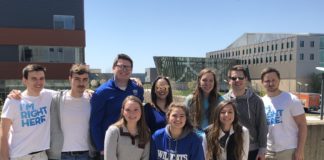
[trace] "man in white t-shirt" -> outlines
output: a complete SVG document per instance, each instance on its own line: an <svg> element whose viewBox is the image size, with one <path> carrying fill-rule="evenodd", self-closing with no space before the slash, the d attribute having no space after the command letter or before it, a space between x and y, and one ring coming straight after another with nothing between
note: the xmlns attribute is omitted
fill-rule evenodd
<svg viewBox="0 0 324 160"><path fill-rule="evenodd" d="M261 79L262 83L266 90L266 95L262 99L264 103L267 119L267 123L269 128L267 144L267 150L266 159L286 160L290 159L299 160L304 160L304 148L306 140L307 134L307 125L303 107L299 99L294 95L288 92L282 91L279 89L280 79L280 75L279 71L273 68L265 68L261 73Z"/></svg>
<svg viewBox="0 0 324 160"><path fill-rule="evenodd" d="M89 93L85 91L88 86L89 82L89 71L87 66L83 64L74 64L70 70L69 79L71 87L71 90L61 91L53 96L50 113L51 119L51 141L50 148L47 152L49 159L62 160L67 160L71 159L76 160L88 160L90 155L89 156L89 151L94 151L94 147L91 146L90 139L89 125L90 113L90 98Z"/></svg>
<svg viewBox="0 0 324 160"><path fill-rule="evenodd" d="M1 160L47 160L45 150L49 148L50 142L50 122L49 111L53 92L49 90L44 89L45 81L45 68L36 64L29 64L23 70L23 74L22 83L26 86L26 90L22 92L20 100L7 98L3 107L1 118L1 129L2 133L1 140Z"/></svg>

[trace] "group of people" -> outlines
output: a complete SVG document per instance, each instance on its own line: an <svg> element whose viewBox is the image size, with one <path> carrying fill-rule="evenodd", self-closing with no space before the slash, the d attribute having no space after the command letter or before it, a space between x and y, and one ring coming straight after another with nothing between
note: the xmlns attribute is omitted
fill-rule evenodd
<svg viewBox="0 0 324 160"><path fill-rule="evenodd" d="M86 65L76 64L71 67L69 78L71 89L64 91L55 91L44 89L45 81L45 68L35 64L26 66L23 70L23 83L27 89L21 93L14 93L6 99L1 116L1 160L43 160L47 159L78 160L94 159L109 160L205 160L254 160L273 159L284 160L289 159L302 160L304 156L304 149L307 133L307 127L303 107L297 97L290 93L279 90L280 74L275 68L265 68L261 74L261 81L266 90L266 95L261 98L249 87L249 77L244 67L237 65L228 70L228 82L231 88L229 92L224 95L218 94L217 75L212 69L202 69L198 75L196 87L192 94L186 97L185 102L173 102L171 83L168 78L160 76L153 82L151 90L151 102L143 104L143 88L135 81L130 79L134 62L127 54L118 54L112 66L114 77L103 84L93 92L86 90L89 80L89 71Z"/></svg>

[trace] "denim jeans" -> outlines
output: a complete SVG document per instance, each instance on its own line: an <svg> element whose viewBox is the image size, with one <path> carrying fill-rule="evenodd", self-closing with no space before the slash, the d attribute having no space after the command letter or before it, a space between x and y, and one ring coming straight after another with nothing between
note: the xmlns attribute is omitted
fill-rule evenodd
<svg viewBox="0 0 324 160"><path fill-rule="evenodd" d="M90 159L89 154L88 152L84 152L86 153L78 154L74 154L74 155L67 153L62 153L61 156L61 160L88 160Z"/></svg>

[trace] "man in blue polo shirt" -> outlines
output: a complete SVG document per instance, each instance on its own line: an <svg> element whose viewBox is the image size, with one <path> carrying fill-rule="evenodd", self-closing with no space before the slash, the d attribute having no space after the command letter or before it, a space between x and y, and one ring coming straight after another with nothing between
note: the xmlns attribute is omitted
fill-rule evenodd
<svg viewBox="0 0 324 160"><path fill-rule="evenodd" d="M91 106L90 125L91 137L95 145L97 151L100 152L101 158L103 158L104 143L105 133L109 126L114 123L119 119L122 103L125 98L130 95L138 96L143 102L143 95L144 91L142 87L138 86L135 81L129 80L132 73L133 63L132 59L128 55L124 54L118 54L114 61L112 69L113 69L114 77L103 84L96 90L92 97L90 102Z"/></svg>

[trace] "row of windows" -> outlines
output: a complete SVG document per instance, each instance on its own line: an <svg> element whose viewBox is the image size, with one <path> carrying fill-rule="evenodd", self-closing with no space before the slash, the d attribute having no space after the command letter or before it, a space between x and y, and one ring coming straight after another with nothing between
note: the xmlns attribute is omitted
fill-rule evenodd
<svg viewBox="0 0 324 160"><path fill-rule="evenodd" d="M277 60L277 56L270 56L263 58L264 57L259 58L247 59L241 61L242 64L248 65L253 64L257 64L270 63L280 61L278 62L283 62L288 61L288 58L289 58L289 61L292 61L293 59L292 54L289 54L289 57L287 57L287 55L282 55L278 56L279 60L278 58Z"/></svg>
<svg viewBox="0 0 324 160"><path fill-rule="evenodd" d="M210 58L228 58L237 56L241 56L241 52L243 56L244 55L247 55L252 53L253 50L253 53L263 53L265 49L268 52L271 51L275 51L279 50L279 45L277 44L272 44L271 46L267 45L266 48L263 47L265 46L260 46L256 48L256 47L243 50L238 50L234 52L235 51L230 52L226 52L218 53L210 55ZM280 48L282 50L286 48L287 49L292 48L294 47L294 43L292 40L291 42L281 43ZM310 41L310 47L315 47L315 41ZM304 47L305 42L304 41L300 41L300 47Z"/></svg>
<svg viewBox="0 0 324 160"><path fill-rule="evenodd" d="M19 46L19 58L21 62L36 62L57 63L82 63L83 57L83 50L82 48L68 47L63 47L43 46Z"/></svg>
<svg viewBox="0 0 324 160"><path fill-rule="evenodd" d="M310 53L312 54L309 54L309 60L314 60L315 58L315 57L314 53ZM304 60L304 53L300 53L299 56L299 60Z"/></svg>
<svg viewBox="0 0 324 160"><path fill-rule="evenodd" d="M289 58L287 55L282 55L278 56L279 60L278 58L277 60L277 56L268 56L264 58L263 57L259 58L257 58L241 60L241 63L246 65L255 64L270 63L280 61L278 62L292 61L293 59L292 54L289 54ZM306 54L303 53L299 54L299 60L305 60L305 55ZM313 61L315 58L315 57L314 53L310 53L312 54L309 54L309 60Z"/></svg>

